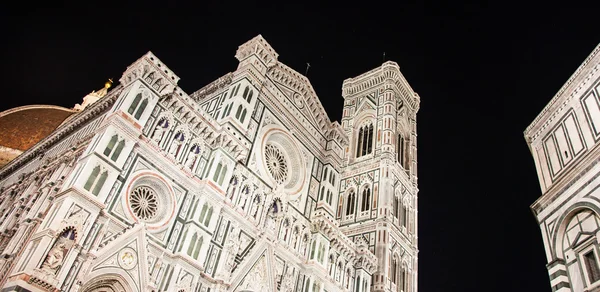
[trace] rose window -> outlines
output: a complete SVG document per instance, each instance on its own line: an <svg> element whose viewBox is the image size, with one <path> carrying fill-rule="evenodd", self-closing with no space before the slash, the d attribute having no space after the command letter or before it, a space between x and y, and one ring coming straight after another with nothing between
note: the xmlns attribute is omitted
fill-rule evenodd
<svg viewBox="0 0 600 292"><path fill-rule="evenodd" d="M132 210L137 217L142 220L148 220L152 219L156 216L158 208L158 200L157 196L154 191L150 188L145 186L140 186L135 189L130 195L130 205Z"/></svg>
<svg viewBox="0 0 600 292"><path fill-rule="evenodd" d="M277 183L281 184L285 182L288 176L288 168L286 160L284 155L279 148L272 144L267 144L265 148L265 160L267 168L269 172L273 178Z"/></svg>

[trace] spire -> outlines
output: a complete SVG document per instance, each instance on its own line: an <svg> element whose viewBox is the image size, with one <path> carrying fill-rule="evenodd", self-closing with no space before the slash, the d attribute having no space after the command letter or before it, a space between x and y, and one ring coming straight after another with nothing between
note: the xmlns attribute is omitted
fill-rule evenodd
<svg viewBox="0 0 600 292"><path fill-rule="evenodd" d="M96 92L97 91L93 91L87 95L83 98L83 102L80 106L80 104L76 104L73 109L77 111L80 111L84 109L89 105L95 102L106 95L108 91L108 90L112 85L113 81L109 78L107 82L105 82L104 87Z"/></svg>

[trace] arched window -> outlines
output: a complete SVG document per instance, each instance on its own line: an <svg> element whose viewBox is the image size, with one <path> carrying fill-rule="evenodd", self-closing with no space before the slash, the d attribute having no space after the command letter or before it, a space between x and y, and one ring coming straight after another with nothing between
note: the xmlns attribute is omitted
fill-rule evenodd
<svg viewBox="0 0 600 292"><path fill-rule="evenodd" d="M351 190L348 196L346 211L346 216L348 216L354 214L355 196L354 190Z"/></svg>
<svg viewBox="0 0 600 292"><path fill-rule="evenodd" d="M208 210L206 217L204 221L204 225L207 227L209 227L209 226L211 219L213 211L213 207L211 206Z"/></svg>
<svg viewBox="0 0 600 292"><path fill-rule="evenodd" d="M343 196L339 196L339 202L338 207L337 216L341 216L342 215L343 205Z"/></svg>
<svg viewBox="0 0 600 292"><path fill-rule="evenodd" d="M236 119L238 119L239 121L240 117L242 110L242 105L239 105L238 107L235 115Z"/></svg>
<svg viewBox="0 0 600 292"><path fill-rule="evenodd" d="M240 119L241 124L242 123L244 122L247 111L247 109L243 109Z"/></svg>
<svg viewBox="0 0 600 292"><path fill-rule="evenodd" d="M96 166L92 171L85 184L84 187L85 190L90 191L95 195L98 195L102 188L106 180L108 175L107 171L102 172L102 174L100 174L101 168L100 170L100 166Z"/></svg>
<svg viewBox="0 0 600 292"><path fill-rule="evenodd" d="M223 166L221 162L219 162L217 166L213 176L213 180L214 182L218 182L220 173L221 173L221 168L222 170Z"/></svg>
<svg viewBox="0 0 600 292"><path fill-rule="evenodd" d="M249 88L250 87L246 86L243 93L243 97L246 101L248 95L249 89Z"/></svg>
<svg viewBox="0 0 600 292"><path fill-rule="evenodd" d="M572 280L571 284L581 287L590 286L600 281L600 267L598 249L597 244L585 245L588 243L597 241L596 235L600 230L600 218L592 211L588 209L583 209L573 215L564 230L564 234L562 240L562 254L572 254L574 257L567 256L567 260L574 260L580 263L573 262L572 264L580 266L582 270L573 270L569 269L569 275ZM575 275L571 274L575 271ZM561 258L560 254L558 257Z"/></svg>
<svg viewBox="0 0 600 292"><path fill-rule="evenodd" d="M362 196L361 201L362 199L361 206L361 211L366 211L370 210L370 204L371 196L371 192L369 187L367 187L363 189Z"/></svg>
<svg viewBox="0 0 600 292"><path fill-rule="evenodd" d="M198 237L197 233L194 233L190 241L189 246L187 250L187 255L192 256L195 245L195 243Z"/></svg>
<svg viewBox="0 0 600 292"><path fill-rule="evenodd" d="M105 170L100 176L94 187L91 193L97 196L101 190L107 178L108 174L107 170L106 172Z"/></svg>
<svg viewBox="0 0 600 292"><path fill-rule="evenodd" d="M199 218L199 222L204 222L205 216L206 218L206 213L208 209L209 206L208 203L205 203L202 208Z"/></svg>
<svg viewBox="0 0 600 292"><path fill-rule="evenodd" d="M203 239L201 236L195 243L194 252L192 257L197 260L199 255L199 253L203 243Z"/></svg>
<svg viewBox="0 0 600 292"><path fill-rule="evenodd" d="M124 147L125 142L123 141L125 140L121 140L117 145L116 149L115 150L111 156L110 158L112 161L116 161L120 155Z"/></svg>
<svg viewBox="0 0 600 292"><path fill-rule="evenodd" d="M223 184L224 178L227 171L227 167L225 164L222 169L219 177L218 184L221 185Z"/></svg>
<svg viewBox="0 0 600 292"><path fill-rule="evenodd" d="M392 261L391 269L391 273L390 274L392 283L396 284L397 282L397 267L398 263L395 257L394 257Z"/></svg>
<svg viewBox="0 0 600 292"><path fill-rule="evenodd" d="M402 135L398 135L398 143L397 148L398 148L397 152L398 156L398 161L403 168L405 165L405 157L404 159L405 145L404 147L405 142L404 138Z"/></svg>
<svg viewBox="0 0 600 292"><path fill-rule="evenodd" d="M322 186L321 189L320 196L320 200L324 200L325 192L325 186Z"/></svg>
<svg viewBox="0 0 600 292"><path fill-rule="evenodd" d="M105 156L109 156L118 140L118 136L117 135L113 135L111 139L107 145L103 153Z"/></svg>
<svg viewBox="0 0 600 292"><path fill-rule="evenodd" d="M145 109L148 103L148 98L144 99L139 107L138 107L134 116L134 118L139 120Z"/></svg>
<svg viewBox="0 0 600 292"><path fill-rule="evenodd" d="M373 124L369 124L363 126L359 128L358 135L356 150L356 158L372 153L373 133Z"/></svg>
<svg viewBox="0 0 600 292"><path fill-rule="evenodd" d="M327 192L327 202L330 206L332 202L332 193L329 189Z"/></svg>
<svg viewBox="0 0 600 292"><path fill-rule="evenodd" d="M407 285L406 276L407 276L406 271L404 268L401 268L401 272L398 281L399 279L398 287L402 287L400 288L404 291L407 291L406 283Z"/></svg>
<svg viewBox="0 0 600 292"><path fill-rule="evenodd" d="M394 216L398 218L399 216L398 211L399 213L399 198L396 196L394 196L393 205L393 216Z"/></svg>
<svg viewBox="0 0 600 292"><path fill-rule="evenodd" d="M251 89L248 95L248 100L247 98L248 103L251 103L253 95L253 91Z"/></svg>
<svg viewBox="0 0 600 292"><path fill-rule="evenodd" d="M132 115L133 115L135 110L138 106L141 100L142 96L142 94L140 93L138 93L131 104L128 110L128 113Z"/></svg>
<svg viewBox="0 0 600 292"><path fill-rule="evenodd" d="M407 222L409 217L409 214L407 206L403 204L402 209L402 226L405 227L407 226Z"/></svg>
<svg viewBox="0 0 600 292"><path fill-rule="evenodd" d="M86 182L84 186L84 189L88 191L90 190L98 175L100 171L100 166L96 166L92 171Z"/></svg>

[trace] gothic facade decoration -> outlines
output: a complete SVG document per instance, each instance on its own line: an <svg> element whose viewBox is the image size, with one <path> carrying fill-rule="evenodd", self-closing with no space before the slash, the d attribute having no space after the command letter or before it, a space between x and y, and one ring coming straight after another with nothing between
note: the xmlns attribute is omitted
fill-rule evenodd
<svg viewBox="0 0 600 292"><path fill-rule="evenodd" d="M600 182L600 45L598 45L525 131L524 135L533 156L542 192L542 196L530 206L540 226L548 263L547 265L552 291L597 291L600 287L600 248L598 235L600 230L600 192L598 188Z"/></svg>
<svg viewBox="0 0 600 292"><path fill-rule="evenodd" d="M362 75L343 82L344 111L342 121L331 123L308 79L279 61L276 51L259 35L239 47L235 56L239 62L238 68L188 96L177 84L180 79L150 51L127 68L116 86L92 93L63 124L0 169L0 291L99 291L154 292L281 291L297 292L346 291L417 291L417 195L416 118L420 97L410 88L395 62L388 62Z"/></svg>

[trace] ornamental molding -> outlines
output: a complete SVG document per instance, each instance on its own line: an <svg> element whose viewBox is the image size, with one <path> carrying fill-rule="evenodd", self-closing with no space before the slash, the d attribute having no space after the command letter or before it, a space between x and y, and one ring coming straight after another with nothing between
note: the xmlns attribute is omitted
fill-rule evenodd
<svg viewBox="0 0 600 292"><path fill-rule="evenodd" d="M118 85L115 89L111 90L107 95L96 102L86 107L83 111L74 114L72 119L58 127L52 134L46 137L5 166L4 168L0 169L0 179L4 179L8 174L13 173L22 166L43 154L54 145L62 141L62 139L105 112L113 105L123 89L123 85Z"/></svg>
<svg viewBox="0 0 600 292"><path fill-rule="evenodd" d="M381 66L353 78L349 78L343 81L342 90L342 96L346 99L353 98L361 94L366 94L367 91L371 91L378 86L385 85L385 87L378 89L382 92L388 89L393 89L408 105L414 111L418 110L420 102L420 97L412 88L402 74L398 65L396 62L388 61L382 64Z"/></svg>
<svg viewBox="0 0 600 292"><path fill-rule="evenodd" d="M557 113L558 113L557 108L565 106L582 88L589 79L582 81L584 75L591 71L597 72L599 64L597 62L598 52L600 52L600 44L598 44L585 60L581 64L575 72L571 76L550 101L542 110L530 125L526 129L524 132L525 138L529 143L538 136L541 131L555 118ZM575 85L580 82L582 83L575 89ZM545 122L541 122L545 119Z"/></svg>

